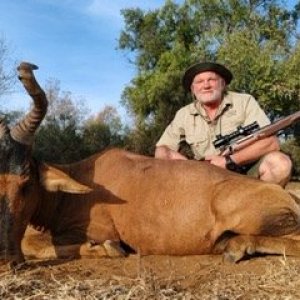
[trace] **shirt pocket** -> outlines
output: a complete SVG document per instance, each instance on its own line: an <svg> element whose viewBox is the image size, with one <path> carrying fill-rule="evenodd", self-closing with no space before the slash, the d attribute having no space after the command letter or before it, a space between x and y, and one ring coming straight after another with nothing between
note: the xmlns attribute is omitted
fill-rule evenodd
<svg viewBox="0 0 300 300"><path fill-rule="evenodd" d="M237 130L239 126L243 126L243 121L240 119L234 119L230 120L226 120L225 122L221 123L220 130L220 134L222 135L226 135L231 133Z"/></svg>
<svg viewBox="0 0 300 300"><path fill-rule="evenodd" d="M190 134L186 136L186 140L188 144L190 144L192 150L195 156L195 159L201 159L205 154L209 148L209 141L208 137L199 136L192 134Z"/></svg>

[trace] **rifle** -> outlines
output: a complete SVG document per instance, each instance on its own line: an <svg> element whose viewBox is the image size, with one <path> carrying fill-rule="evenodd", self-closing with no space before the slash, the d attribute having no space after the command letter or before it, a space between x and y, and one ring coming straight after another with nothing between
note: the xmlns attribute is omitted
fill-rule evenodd
<svg viewBox="0 0 300 300"><path fill-rule="evenodd" d="M300 119L300 110L288 116L282 118L278 120L273 123L260 128L256 121L255 122L246 126L238 126L237 130L227 135L218 135L216 140L213 143L215 147L220 149L222 155L228 155L238 151L247 147L257 141L276 134L280 131L292 125Z"/></svg>
<svg viewBox="0 0 300 300"><path fill-rule="evenodd" d="M217 135L216 139L213 143L216 149L220 149L220 154L224 156L232 154L242 149L243 149L257 141L262 139L276 134L282 130L292 125L300 119L300 110L286 117L279 119L273 123L260 128L257 122L254 122L248 125L244 126L239 126L236 131L226 135ZM189 159L194 159L194 155L192 152L191 147L186 141L184 135L181 135L181 140L179 144L179 152L184 155Z"/></svg>

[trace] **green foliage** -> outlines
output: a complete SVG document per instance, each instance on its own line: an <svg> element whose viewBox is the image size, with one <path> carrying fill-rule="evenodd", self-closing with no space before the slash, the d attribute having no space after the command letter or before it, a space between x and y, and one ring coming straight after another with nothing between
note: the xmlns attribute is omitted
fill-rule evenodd
<svg viewBox="0 0 300 300"><path fill-rule="evenodd" d="M299 137L297 138L292 138L288 139L285 143L283 143L282 147L281 147L284 152L289 155L292 160L293 164L293 177L299 180L300 178L300 144Z"/></svg>
<svg viewBox="0 0 300 300"><path fill-rule="evenodd" d="M85 146L85 150L86 156L88 156L94 153L99 152L105 149L110 146L111 140L111 133L110 128L106 124L95 122L93 122L84 128L83 137L83 141L82 141Z"/></svg>
<svg viewBox="0 0 300 300"><path fill-rule="evenodd" d="M69 118L67 126L61 127L59 121L56 119L48 119L46 124L42 125L37 135L35 140L34 155L37 159L42 160L49 162L60 163L67 163L75 161L80 160L84 155L82 147L82 139L77 131L77 126L75 122Z"/></svg>
<svg viewBox="0 0 300 300"><path fill-rule="evenodd" d="M61 91L59 81L52 79L46 83L45 90L49 104L46 117L41 126L35 139L34 156L38 159L58 163L67 163L81 159L83 156L84 151L82 147L82 139L80 133L80 126L83 112L78 104L76 104L72 97L71 93Z"/></svg>
<svg viewBox="0 0 300 300"><path fill-rule="evenodd" d="M76 102L70 92L61 92L58 80L49 80L45 90L49 103L49 107L47 115L40 128L36 137L34 151L34 155L37 159L57 163L68 163L80 160L90 155L103 150L109 146L118 146L123 145L122 126L119 116L114 108L109 106L104 108L97 117L88 119L86 117L87 110L81 102Z"/></svg>
<svg viewBox="0 0 300 300"><path fill-rule="evenodd" d="M122 102L134 119L134 127L128 141L131 148L138 152L152 154L156 142L169 122L173 119L175 111L192 100L185 94L181 86L181 80L183 72L191 63L202 60L211 60L226 64L234 73L234 80L230 88L250 93L259 99L260 103L273 118L286 114L299 108L299 42L297 38L297 23L299 16L299 5L290 11L275 0L255 0L251 1L239 0L222 1L218 0L187 0L180 5L171 0L167 0L161 8L151 11L145 12L140 9L127 9L122 11L125 23L125 29L120 33L119 49L129 51L129 58L136 67L137 73L125 90L122 96Z"/></svg>
<svg viewBox="0 0 300 300"><path fill-rule="evenodd" d="M122 131L122 126L120 118L115 108L111 106L106 106L97 116L89 119L86 122L83 129L83 143L85 151L86 156L103 150L109 147L118 146L124 146Z"/></svg>

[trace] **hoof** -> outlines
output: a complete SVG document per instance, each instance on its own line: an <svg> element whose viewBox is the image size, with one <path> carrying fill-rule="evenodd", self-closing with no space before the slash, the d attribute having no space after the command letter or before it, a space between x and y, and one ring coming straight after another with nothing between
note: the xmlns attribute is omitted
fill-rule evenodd
<svg viewBox="0 0 300 300"><path fill-rule="evenodd" d="M232 264L236 263L242 259L243 258L243 254L239 254L230 252L224 252L223 256L223 260L225 263Z"/></svg>
<svg viewBox="0 0 300 300"><path fill-rule="evenodd" d="M106 240L103 244L104 247L106 251L108 256L111 257L125 257L126 255L126 253L122 247L121 247L119 242L117 242L110 240Z"/></svg>
<svg viewBox="0 0 300 300"><path fill-rule="evenodd" d="M246 239L242 237L237 237L234 239L230 240L225 249L224 254L224 261L232 263L236 263L243 259L245 257L254 255L256 252L255 245L250 239Z"/></svg>

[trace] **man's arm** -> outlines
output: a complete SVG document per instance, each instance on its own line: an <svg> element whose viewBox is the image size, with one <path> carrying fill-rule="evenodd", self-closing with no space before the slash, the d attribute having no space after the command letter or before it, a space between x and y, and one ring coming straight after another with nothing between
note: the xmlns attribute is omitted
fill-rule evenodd
<svg viewBox="0 0 300 300"><path fill-rule="evenodd" d="M161 159L174 160L187 160L187 158L181 154L176 151L172 150L166 146L157 146L155 152L155 158Z"/></svg>
<svg viewBox="0 0 300 300"><path fill-rule="evenodd" d="M271 136L257 141L243 149L240 150L231 155L230 156L235 163L239 165L243 165L257 160L266 154L271 152L280 150L279 142L277 136ZM211 155L204 158L212 164L213 164L226 169L226 161L224 156L220 155Z"/></svg>

